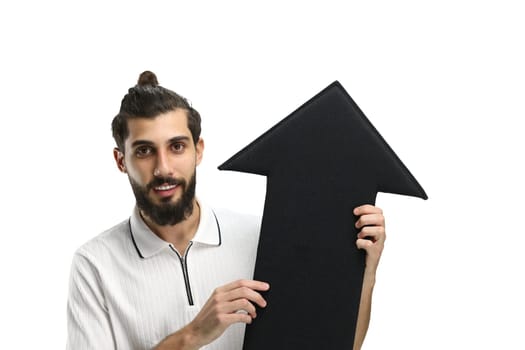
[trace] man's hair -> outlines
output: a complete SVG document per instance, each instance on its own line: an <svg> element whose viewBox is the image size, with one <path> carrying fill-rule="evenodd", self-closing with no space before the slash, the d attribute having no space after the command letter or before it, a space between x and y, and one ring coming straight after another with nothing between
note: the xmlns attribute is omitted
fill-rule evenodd
<svg viewBox="0 0 525 350"><path fill-rule="evenodd" d="M121 103L120 111L114 118L112 122L112 130L113 136L120 151L124 152L125 139L129 136L128 120L134 118L154 118L164 113L178 109L178 108L186 110L188 127L192 135L195 145L200 138L201 128L201 119L200 115L190 104L185 98L170 90L158 85L158 81L156 75L149 71L144 71L140 76L136 85L128 90Z"/></svg>

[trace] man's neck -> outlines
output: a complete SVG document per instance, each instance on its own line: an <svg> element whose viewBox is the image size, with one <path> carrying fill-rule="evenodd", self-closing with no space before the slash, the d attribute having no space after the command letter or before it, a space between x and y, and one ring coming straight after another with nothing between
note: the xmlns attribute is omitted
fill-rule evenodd
<svg viewBox="0 0 525 350"><path fill-rule="evenodd" d="M195 235L199 225L200 219L200 207L197 201L194 198L193 209L191 214L184 220L174 225L159 225L154 222L148 217L141 212L141 216L146 224L157 236L173 245L179 254L184 255L189 243Z"/></svg>

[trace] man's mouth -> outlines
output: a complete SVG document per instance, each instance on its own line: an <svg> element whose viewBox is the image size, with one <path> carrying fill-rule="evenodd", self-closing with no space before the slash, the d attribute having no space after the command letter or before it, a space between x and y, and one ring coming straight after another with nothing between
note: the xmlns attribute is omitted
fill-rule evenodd
<svg viewBox="0 0 525 350"><path fill-rule="evenodd" d="M173 196L176 192L178 185L179 184L161 184L163 185L153 187L154 192L161 197L167 198Z"/></svg>
<svg viewBox="0 0 525 350"><path fill-rule="evenodd" d="M154 188L155 191L168 191L177 187L177 185L175 184L173 185L163 185L155 187Z"/></svg>

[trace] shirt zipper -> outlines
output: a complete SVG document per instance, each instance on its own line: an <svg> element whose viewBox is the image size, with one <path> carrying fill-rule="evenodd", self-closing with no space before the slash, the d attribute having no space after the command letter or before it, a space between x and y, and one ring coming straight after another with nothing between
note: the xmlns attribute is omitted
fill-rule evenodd
<svg viewBox="0 0 525 350"><path fill-rule="evenodd" d="M180 255L179 252L170 245L170 248L175 252L179 259L181 264L185 286L186 291L189 305L192 306L194 305L190 284L188 271L187 264L187 259L188 253L193 243L191 240L183 256Z"/></svg>

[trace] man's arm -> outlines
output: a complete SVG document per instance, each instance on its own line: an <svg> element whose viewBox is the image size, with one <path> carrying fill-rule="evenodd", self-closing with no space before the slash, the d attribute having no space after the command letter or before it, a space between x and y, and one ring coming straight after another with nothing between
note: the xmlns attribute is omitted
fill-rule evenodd
<svg viewBox="0 0 525 350"><path fill-rule="evenodd" d="M356 242L357 248L366 250L366 265L365 269L359 310L354 343L354 350L358 350L362 347L369 325L371 312L372 294L375 283L376 273L380 258L383 250L386 237L385 230L385 222L382 210L380 208L370 205L363 205L354 209L354 215L360 216L355 225L357 229L360 229Z"/></svg>
<svg viewBox="0 0 525 350"><path fill-rule="evenodd" d="M66 349L76 350L81 349L113 349L115 345L114 337L112 332L110 323L99 278L96 269L88 259L80 253L76 253L73 259L70 276L69 293L67 307L67 342Z"/></svg>
<svg viewBox="0 0 525 350"><path fill-rule="evenodd" d="M265 291L269 289L268 283L251 280L239 280L216 289L193 321L185 327L169 336L156 346L154 350L191 350L198 349L203 346L210 343L222 335L227 328L232 324L241 322L249 325L256 316L256 309L254 303L261 307L266 307L266 302L258 291Z"/></svg>
<svg viewBox="0 0 525 350"><path fill-rule="evenodd" d="M251 323L256 316L255 304L261 307L266 307L266 302L258 292L269 290L269 285L263 282L248 280L240 280L216 289L193 321L189 324L166 338L156 346L154 350L173 350L198 349L219 337L230 325L238 322ZM68 304L68 320L67 324L68 330L67 349L75 350L82 349L115 349L115 341L98 276L97 270L86 257L77 253L74 257L71 270Z"/></svg>

